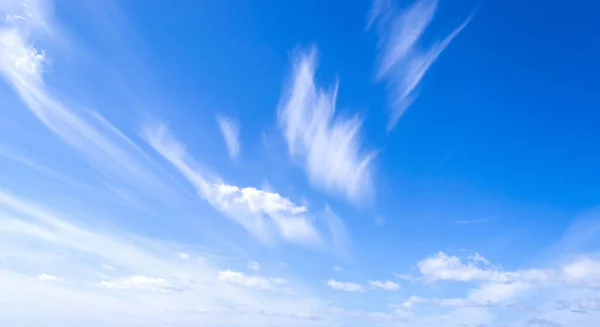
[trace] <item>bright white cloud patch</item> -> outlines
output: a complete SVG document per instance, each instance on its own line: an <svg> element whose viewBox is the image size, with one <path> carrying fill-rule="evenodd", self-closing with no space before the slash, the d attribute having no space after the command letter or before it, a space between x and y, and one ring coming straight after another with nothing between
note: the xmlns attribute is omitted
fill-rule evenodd
<svg viewBox="0 0 600 327"><path fill-rule="evenodd" d="M186 260L190 258L190 255L187 253L182 252L178 252L177 254L181 259Z"/></svg>
<svg viewBox="0 0 600 327"><path fill-rule="evenodd" d="M185 326L225 323L236 325L249 320L252 326L285 324L287 317L309 315L322 305L321 301L311 297L289 294L291 285L281 278L263 278L219 269L210 263L183 262L173 255L177 246L119 231L109 231L93 225L89 230L75 223L79 217L64 212L58 213L0 190L0 236L0 248L30 255L4 256L0 274L0 302L3 306L0 316L5 317L7 313L19 317L18 326L36 326L41 321L52 321L61 325L86 325L100 321L103 326L122 326L124 322L134 322L148 326L161 326L174 323ZM111 276L127 271L132 273L111 278L99 273L103 261L113 262L123 269L111 271ZM259 310L280 313L280 316L263 316L255 313ZM51 267L54 273L30 274L29 269L41 271ZM197 310L200 306L216 315L207 315ZM74 315L73 312L86 312L83 316ZM36 309L36 315L29 315L32 309ZM88 211L85 216L92 217L93 213ZM270 292L268 296L263 290L280 292ZM119 317L113 320L106 317Z"/></svg>
<svg viewBox="0 0 600 327"><path fill-rule="evenodd" d="M315 85L316 49L306 53L301 53L296 56L293 63L292 77L281 98L278 110L278 119L291 156L301 161L309 178L311 183L353 201L363 200L372 193L371 162L375 153L364 152L361 145L362 141L360 135L361 121L357 116L347 119L339 116L335 117L338 84L334 86L328 91Z"/></svg>
<svg viewBox="0 0 600 327"><path fill-rule="evenodd" d="M176 140L165 125L147 126L144 130L144 137L151 146L181 172L198 190L199 195L227 217L240 224L254 236L265 243L272 244L279 238L289 242L307 245L318 245L321 241L320 235L307 215L307 207L296 205L290 200L277 193L264 191L251 187L240 187L223 183L216 178L212 182L199 170L193 168L195 161L189 157L184 146Z"/></svg>
<svg viewBox="0 0 600 327"><path fill-rule="evenodd" d="M229 118L219 115L217 118L218 125L226 144L228 152L231 158L235 160L239 156L240 148L239 135L240 131L239 124L233 120Z"/></svg>
<svg viewBox="0 0 600 327"><path fill-rule="evenodd" d="M391 281L384 281L372 280L368 283L372 286L381 289L391 291L396 291L400 289L400 285Z"/></svg>
<svg viewBox="0 0 600 327"><path fill-rule="evenodd" d="M350 282L342 282L331 279L327 283L332 289L344 291L349 292L364 292L365 290L363 286L359 284Z"/></svg>
<svg viewBox="0 0 600 327"><path fill-rule="evenodd" d="M38 276L37 277L38 280L49 281L56 281L61 279L55 276L49 275L44 273Z"/></svg>
<svg viewBox="0 0 600 327"><path fill-rule="evenodd" d="M266 278L255 276L248 276L240 272L236 272L229 270L222 270L224 271L219 271L218 278L221 281L245 286L247 287L270 291L281 290L281 286L287 283L287 281L281 278Z"/></svg>
<svg viewBox="0 0 600 327"><path fill-rule="evenodd" d="M471 16L448 35L443 41L426 48L421 47L422 37L432 21L438 5L438 0L416 0L401 10L397 8L388 0L375 0L369 20L369 26L373 25L377 30L379 41L379 58L377 75L378 79L385 79L389 87L391 100L391 112L388 129L392 129L400 117L415 99L417 95L416 89L427 72L440 55L451 42L466 26L470 22Z"/></svg>

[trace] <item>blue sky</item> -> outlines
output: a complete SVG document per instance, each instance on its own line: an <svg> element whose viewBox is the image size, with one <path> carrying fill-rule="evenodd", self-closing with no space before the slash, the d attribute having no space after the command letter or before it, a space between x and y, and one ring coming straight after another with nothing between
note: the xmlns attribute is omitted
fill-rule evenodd
<svg viewBox="0 0 600 327"><path fill-rule="evenodd" d="M15 326L36 326L49 323L62 326L381 326L549 327L594 326L600 319L600 176L598 86L598 4L588 1L570 5L546 1L326 1L101 1L0 0L0 292L0 320Z"/></svg>

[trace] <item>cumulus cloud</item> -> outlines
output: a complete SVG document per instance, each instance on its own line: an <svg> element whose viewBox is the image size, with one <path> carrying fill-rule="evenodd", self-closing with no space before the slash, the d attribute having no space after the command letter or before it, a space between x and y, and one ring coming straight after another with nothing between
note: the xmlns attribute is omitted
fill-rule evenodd
<svg viewBox="0 0 600 327"><path fill-rule="evenodd" d="M309 52L297 54L294 58L293 65L292 77L287 85L281 98L278 110L278 120L288 147L291 157L301 162L312 184L352 201L363 200L372 193L371 162L374 157L374 152L365 152L362 148L362 140L360 134L361 120L355 116L347 119L336 115L336 108L338 83L328 90L316 86L314 78L316 66L316 49Z"/></svg>
<svg viewBox="0 0 600 327"><path fill-rule="evenodd" d="M239 155L240 149L240 145L239 138L240 128L238 123L232 119L226 117L221 115L217 115L217 120L219 127L225 141L227 148L229 154L232 159L236 160Z"/></svg>
<svg viewBox="0 0 600 327"><path fill-rule="evenodd" d="M37 277L38 280L49 281L56 281L61 279L58 277L43 273L38 276Z"/></svg>
<svg viewBox="0 0 600 327"><path fill-rule="evenodd" d="M318 245L321 241L321 236L307 215L309 210L305 207L297 205L290 200L277 193L265 191L251 187L240 187L224 183L213 177L213 181L209 181L209 176L193 166L198 166L188 154L185 148L171 133L166 125L161 124L154 126L144 126L144 137L150 145L176 168L190 183L196 187L200 196L224 215L242 226L255 237L266 244L272 244L279 238L292 243L307 245Z"/></svg>
<svg viewBox="0 0 600 327"><path fill-rule="evenodd" d="M359 284L350 282L342 282L331 279L327 283L332 289L344 291L349 292L365 292L365 290L363 286Z"/></svg>
<svg viewBox="0 0 600 327"><path fill-rule="evenodd" d="M390 92L390 117L388 129L393 128L397 121L417 96L417 88L429 69L445 49L452 41L467 25L471 19L470 16L443 40L427 47L422 46L422 38L432 21L437 10L438 0L417 0L404 8L400 9L396 8L390 0L375 0L369 18L369 27L375 27L379 39L378 46L379 52L377 78L385 80Z"/></svg>
<svg viewBox="0 0 600 327"><path fill-rule="evenodd" d="M182 252L178 252L177 254L181 259L186 260L190 258L190 255L187 253Z"/></svg>
<svg viewBox="0 0 600 327"><path fill-rule="evenodd" d="M124 278L108 281L100 281L98 284L99 286L111 289L137 289L141 290L162 291L168 291L176 289L174 286L169 284L165 279L145 276L130 276Z"/></svg>
<svg viewBox="0 0 600 327"><path fill-rule="evenodd" d="M371 286L385 290L392 291L396 291L400 289L400 285L391 281L384 281L372 280L368 282Z"/></svg>
<svg viewBox="0 0 600 327"><path fill-rule="evenodd" d="M500 282L525 281L538 282L551 279L551 274L548 270L533 269L513 271L503 271L499 268L490 264L489 261L477 253L464 262L461 258L455 256L451 256L443 252L438 253L419 262L417 265L422 276L422 279L430 281L442 280L469 281L489 281Z"/></svg>
<svg viewBox="0 0 600 327"><path fill-rule="evenodd" d="M258 289L271 291L278 290L282 290L281 286L287 283L287 281L281 278L265 278L257 276L248 276L241 272L236 272L229 270L222 270L224 271L219 271L218 278L221 281L245 286L250 288L254 288Z"/></svg>
<svg viewBox="0 0 600 327"><path fill-rule="evenodd" d="M182 262L172 255L180 245L168 243L94 225L84 226L74 223L78 218L67 212L56 212L31 201L20 198L0 190L0 207L3 213L0 219L0 248L30 255L4 257L5 265L0 271L0 302L5 304L0 315L9 312L20 319L21 325L39 325L40 321L53 321L60 324L92 325L91 321L100 321L107 326L119 326L132 321L149 326L164 326L167 322L182 325L211 325L218 321L238 325L250 317L256 326L267 324L281 325L285 316L308 314L323 304L320 300L306 295L296 295L290 300L288 289L291 285L281 278L262 278L220 269L208 262ZM112 271L111 275L123 272L128 274L109 278L97 272L101 262L111 262L120 267L119 271ZM235 312L228 318L202 315L198 307L214 312ZM263 316L255 314L257 310L277 312L282 316ZM29 270L43 271L51 267L53 274L44 273L37 276ZM81 317L73 317L75 311L87 313ZM36 309L37 315L29 315L32 308ZM265 294L263 290L283 291ZM68 280L68 283L55 283L59 280ZM116 317L107 322L106 317ZM94 213L88 212L87 217Z"/></svg>

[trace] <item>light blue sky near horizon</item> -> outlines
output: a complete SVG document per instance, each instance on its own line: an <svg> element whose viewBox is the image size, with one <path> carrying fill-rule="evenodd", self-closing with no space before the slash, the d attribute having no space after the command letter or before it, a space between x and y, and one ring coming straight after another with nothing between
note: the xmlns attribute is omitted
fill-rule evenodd
<svg viewBox="0 0 600 327"><path fill-rule="evenodd" d="M0 119L0 273L0 294L23 293L17 299L0 296L7 308L0 315L20 327L38 323L115 325L300 326L592 326L600 310L600 281L598 197L600 193L598 113L598 44L594 42L600 8L590 0L571 5L549 1L365 1L361 2L273 1L158 1L98 2L2 0ZM319 101L331 96L337 89L335 107ZM39 318L26 315L35 308L41 312ZM80 304L71 309L60 305L75 301Z"/></svg>

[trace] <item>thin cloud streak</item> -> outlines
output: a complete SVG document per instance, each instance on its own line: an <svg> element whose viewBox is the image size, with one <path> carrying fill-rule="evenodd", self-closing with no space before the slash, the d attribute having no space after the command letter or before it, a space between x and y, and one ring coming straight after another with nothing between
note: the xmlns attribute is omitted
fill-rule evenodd
<svg viewBox="0 0 600 327"><path fill-rule="evenodd" d="M465 225L471 224L475 224L487 222L495 218L493 217L487 217L483 218L470 220L457 220L452 223L458 224Z"/></svg>
<svg viewBox="0 0 600 327"><path fill-rule="evenodd" d="M384 80L390 92L390 118L388 124L388 131L392 129L403 114L417 97L417 88L429 69L452 41L471 21L473 13L447 36L443 40L423 49L420 45L422 37L434 18L438 4L438 0L418 0L402 10L397 9L389 0L375 0L368 21L368 28L376 27L378 39L379 56L376 76L377 80Z"/></svg>
<svg viewBox="0 0 600 327"><path fill-rule="evenodd" d="M240 145L239 138L240 128L238 123L231 119L221 115L217 115L217 120L219 127L225 141L229 155L234 161L238 158L240 150Z"/></svg>
<svg viewBox="0 0 600 327"><path fill-rule="evenodd" d="M273 245L279 239L298 244L309 246L315 246L321 244L321 236L307 216L307 207L296 205L290 200L277 193L264 191L251 187L242 187L226 184L217 177L210 177L199 169L193 168L198 166L194 159L190 157L185 148L172 134L165 124L147 125L143 127L143 136L147 143L152 147L176 168L190 183L196 187L201 198L205 200L225 216L242 226L257 239L266 244Z"/></svg>

